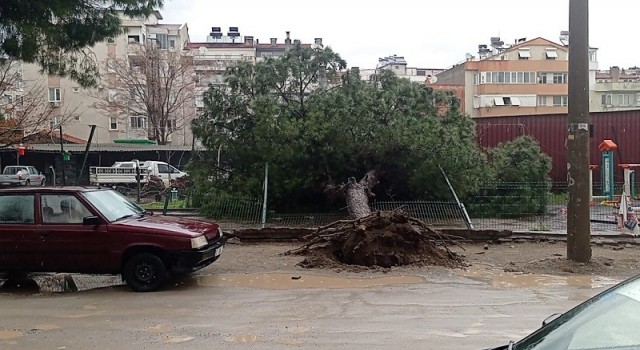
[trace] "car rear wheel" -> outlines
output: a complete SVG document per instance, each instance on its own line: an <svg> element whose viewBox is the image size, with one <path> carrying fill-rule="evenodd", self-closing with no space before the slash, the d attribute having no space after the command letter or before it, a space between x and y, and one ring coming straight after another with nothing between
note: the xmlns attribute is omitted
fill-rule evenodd
<svg viewBox="0 0 640 350"><path fill-rule="evenodd" d="M44 178L42 181L41 179L41 185L43 188L46 184L46 182Z"/></svg>
<svg viewBox="0 0 640 350"><path fill-rule="evenodd" d="M163 261L156 255L149 253L141 253L135 255L128 260L124 266L123 275L125 281L130 288L137 292L146 292L155 291L159 289L165 284L168 279L167 269Z"/></svg>

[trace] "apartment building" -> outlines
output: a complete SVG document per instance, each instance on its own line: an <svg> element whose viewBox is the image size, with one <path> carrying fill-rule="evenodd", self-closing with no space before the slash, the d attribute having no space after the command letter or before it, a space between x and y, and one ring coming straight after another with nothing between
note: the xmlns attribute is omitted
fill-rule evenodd
<svg viewBox="0 0 640 350"><path fill-rule="evenodd" d="M590 92L590 111L621 111L640 108L640 68L633 67L626 70L616 66L604 71L597 71L595 75L595 82Z"/></svg>
<svg viewBox="0 0 640 350"><path fill-rule="evenodd" d="M478 45L478 58L467 53L467 60L437 75L438 88L462 91L461 99L464 103L464 112L475 118L503 116L567 113L568 109L568 47L543 38L536 38L532 40L520 39L513 45L506 45L499 38L493 37L490 45ZM595 49L590 56L590 62L595 63ZM595 65L591 71L595 74Z"/></svg>
<svg viewBox="0 0 640 350"><path fill-rule="evenodd" d="M297 39L291 39L290 32L286 31L284 41L279 43L278 38L270 38L269 43L260 43L258 39L253 36L242 36L239 27L229 27L225 34L221 27L212 27L211 31L204 42L191 42L186 45L193 58L196 84L195 91L195 103L198 113L204 109L203 94L210 85L225 85L224 74L228 68L240 62L249 62L254 63L259 62L269 57L281 57L294 45L299 44L305 47L322 47L322 38L315 38L313 44L303 43Z"/></svg>
<svg viewBox="0 0 640 350"><path fill-rule="evenodd" d="M149 137L149 125L146 115L128 115L114 109L99 107L101 100L98 95L115 95L117 81L110 67L113 62L125 59L134 53L136 48L145 43L155 42L161 50L181 50L190 42L187 24L161 24L162 15L157 11L146 18L122 18L123 32L120 36L109 39L90 48L101 69L101 80L97 88L87 89L81 88L77 83L69 79L53 76L42 75L38 66L30 64L23 64L23 75L25 89L35 86L44 86L42 100L51 110L49 121L41 127L52 129L62 125L64 133L87 141L91 125L97 125L92 143L109 143L119 139L145 138ZM173 130L170 144L191 145L192 135L187 122L179 129Z"/></svg>
<svg viewBox="0 0 640 350"><path fill-rule="evenodd" d="M195 77L195 105L197 112L201 112L204 108L203 95L210 85L225 85L224 74L227 68L239 62L248 62L255 63L256 59L256 52L254 38L253 36L242 36L238 27L229 27L227 34L223 33L221 27L212 27L211 31L207 37L205 42L191 42L186 45L186 49L190 51L193 58L193 65Z"/></svg>
<svg viewBox="0 0 640 350"><path fill-rule="evenodd" d="M391 55L390 56L379 58L378 63L375 69L359 69L362 80L368 80L380 70L388 70L400 77L408 79L413 82L417 82L423 84L432 83L436 81L436 75L444 71L444 69L410 67L403 56Z"/></svg>

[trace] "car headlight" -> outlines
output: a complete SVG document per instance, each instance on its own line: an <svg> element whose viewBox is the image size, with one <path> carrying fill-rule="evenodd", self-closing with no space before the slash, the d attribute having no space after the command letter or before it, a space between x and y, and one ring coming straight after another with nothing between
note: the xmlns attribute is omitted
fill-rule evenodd
<svg viewBox="0 0 640 350"><path fill-rule="evenodd" d="M200 237L192 238L191 241L191 245L193 249L199 249L206 246L208 244L207 239L205 236L198 236Z"/></svg>

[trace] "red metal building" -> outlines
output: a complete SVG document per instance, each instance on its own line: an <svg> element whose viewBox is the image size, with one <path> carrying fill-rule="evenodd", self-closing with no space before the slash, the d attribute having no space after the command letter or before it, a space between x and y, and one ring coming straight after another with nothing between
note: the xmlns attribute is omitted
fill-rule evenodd
<svg viewBox="0 0 640 350"><path fill-rule="evenodd" d="M566 182L567 154L568 118L566 114L551 114L549 115L537 115L487 118L476 118L477 140L481 147L494 147L498 144L512 140L520 135L528 135L534 137L538 141L543 152L552 157L553 165L551 176L554 182L562 183ZM640 110L633 110L629 111L603 112L593 112L590 116L591 141L590 146L590 164L601 166L601 155L598 150L598 145L607 139L613 140L618 146L614 158L616 166L615 171L616 182L623 182L623 171L617 164L640 164ZM594 171L594 184L600 180L600 167Z"/></svg>

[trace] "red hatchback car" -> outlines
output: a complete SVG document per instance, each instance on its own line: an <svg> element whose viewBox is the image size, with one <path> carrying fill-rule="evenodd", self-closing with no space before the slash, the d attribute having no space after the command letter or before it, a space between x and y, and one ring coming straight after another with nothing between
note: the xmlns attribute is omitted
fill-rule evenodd
<svg viewBox="0 0 640 350"><path fill-rule="evenodd" d="M219 258L226 240L218 224L198 220L152 215L112 189L85 187L37 187L0 190L0 273L53 272L107 274L122 274L123 279L131 289L141 292L158 290L166 283L172 274L182 274L192 272L207 266Z"/></svg>

